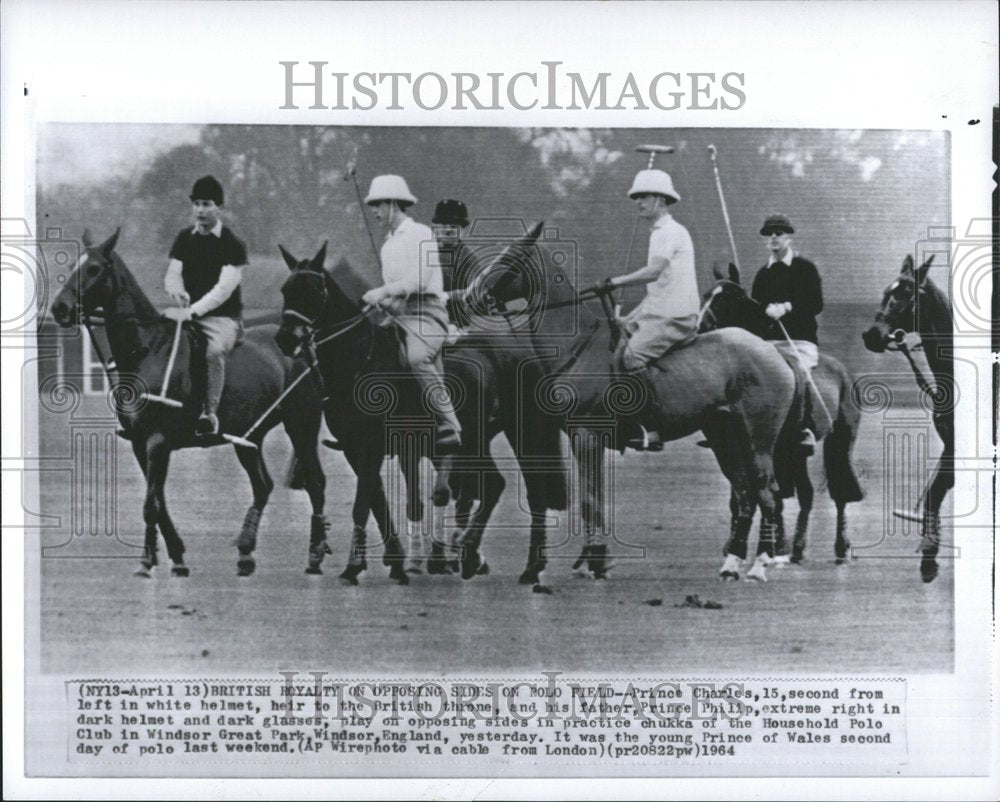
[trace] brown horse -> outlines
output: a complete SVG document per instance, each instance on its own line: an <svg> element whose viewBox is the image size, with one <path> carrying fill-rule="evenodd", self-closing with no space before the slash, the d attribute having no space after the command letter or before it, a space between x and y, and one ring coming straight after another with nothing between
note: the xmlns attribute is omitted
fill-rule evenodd
<svg viewBox="0 0 1000 802"><path fill-rule="evenodd" d="M821 353L818 366L810 373L821 400L812 402L818 439L824 443L824 463L829 493L837 508L835 555L838 564L846 560L850 547L846 534L845 504L862 500L863 494L851 461L851 455L860 424L860 411L852 396L853 378L840 361ZM775 453L776 472L782 491L776 500L778 555L784 554L783 498L795 493L800 505L790 557L792 563L800 563L804 558L809 518L813 503L814 490L808 474L807 457L798 444L799 426L790 427L792 437L784 438ZM727 274L717 267L713 270L716 282L707 295L700 316L700 332L736 325L762 338L770 322L759 303L750 298L740 282L740 270L731 263ZM812 392L807 384L802 391Z"/></svg>
<svg viewBox="0 0 1000 802"><path fill-rule="evenodd" d="M738 580L742 560L746 559L753 513L759 504L763 517L757 558L747 578L766 580L766 565L773 556L775 520L775 484L773 452L794 400L794 379L786 363L772 346L740 329L725 329L701 335L659 359L651 371L658 397L655 414L662 439L676 440L699 430L704 432L722 470L732 485L732 525L720 577ZM581 497L585 541L581 558L595 578L605 577L607 569L607 501L605 493L605 450L618 446L629 433L627 424L646 403L645 387L635 377L615 375L606 346L613 347L616 328L612 318L602 319L593 314L558 264L527 263L536 275L509 282L508 293L515 287L537 289L526 297L536 351L544 355L550 378L540 389L540 404L563 414L582 480ZM600 286L589 291L590 299L607 294Z"/></svg>
<svg viewBox="0 0 1000 802"><path fill-rule="evenodd" d="M938 574L937 556L940 542L940 508L948 492L954 485L954 415L955 393L952 336L953 323L949 302L945 294L927 277L934 255L914 270L913 256L906 255L900 273L884 292L881 305L874 322L862 335L865 346L875 354L896 349L907 358L919 387L930 399L933 406L932 421L944 447L931 481L921 496L919 514L898 510L894 513L901 517L920 520L922 526L921 543L921 575L924 582L932 582ZM934 381L928 381L916 363L905 341L906 333L918 333Z"/></svg>
<svg viewBox="0 0 1000 802"><path fill-rule="evenodd" d="M219 410L221 436L196 439L193 434L202 392L189 366L199 351L192 333L175 341L177 323L160 315L114 249L121 229L103 243L92 247L85 236L86 253L51 307L56 323L67 328L98 314L104 317L112 358L117 368L114 391L119 419L147 482L143 513L145 524L145 553L138 574L146 576L157 563L157 527L164 537L174 576L189 575L183 558L185 547L167 511L164 490L171 452L180 448L225 444L236 439L235 452L252 485L253 497L237 541L239 575L248 575L255 570L254 552L260 519L274 485L259 448L267 432L282 422L294 448L293 485L306 488L313 511L309 550L309 573L319 573L326 548L325 480L317 453L317 439L321 421L321 399L314 381L295 381L307 369L303 362L284 358L274 344L275 326L248 328L244 340L227 359L226 382ZM167 382L163 387L166 368L173 349L177 355ZM175 403L165 405L147 397L158 393ZM284 390L294 383L294 389L272 410ZM221 485L210 489L220 495L229 491Z"/></svg>
<svg viewBox="0 0 1000 802"><path fill-rule="evenodd" d="M277 334L278 345L287 354L302 346L313 351L326 389L326 422L357 476L352 543L349 561L342 577L353 583L367 566L365 525L372 512L385 543L384 559L392 578L405 585L404 554L390 512L380 473L385 456L399 456L407 485L407 517L412 523L424 518L416 467L423 456L431 457L439 471L435 505L448 503L448 486L455 495L458 530L453 541L462 549L462 576L467 579L486 569L478 550L487 522L506 484L490 453L489 444L502 431L512 446L524 479L531 519L528 564L518 580L523 584L536 584L545 565L545 510L566 508L565 472L558 456L559 421L534 407L535 386L543 377L528 345L504 338L492 344L476 336L465 338L445 353L446 380L462 427L462 451L444 459L433 457L433 419L413 375L399 366L397 333L371 323L324 268L326 245L310 260L299 260L281 248L291 273L283 288L283 322ZM433 572L442 572L444 542L435 539L428 568ZM519 250L517 244L508 251L508 258Z"/></svg>

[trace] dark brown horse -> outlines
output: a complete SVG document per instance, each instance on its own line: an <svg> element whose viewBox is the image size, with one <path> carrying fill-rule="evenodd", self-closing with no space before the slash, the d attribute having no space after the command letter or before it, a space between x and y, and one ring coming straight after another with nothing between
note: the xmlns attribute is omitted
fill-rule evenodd
<svg viewBox="0 0 1000 802"><path fill-rule="evenodd" d="M824 461L828 490L837 510L835 549L836 562L840 563L846 560L850 547L846 534L845 504L862 500L863 494L851 461L851 455L860 424L860 411L852 398L853 378L841 362L826 354L821 354L816 368L812 370L812 380L821 397L813 406L817 435L824 442ZM791 437L782 439L775 453L775 466L781 492L776 500L777 532L776 553L784 554L783 498L795 494L800 505L790 558L793 563L800 563L804 558L809 518L813 503L814 491L808 472L806 455L799 446L798 435L800 426L788 427ZM771 321L757 302L750 298L741 284L739 269L730 263L728 275L716 266L714 273L716 282L707 295L701 311L700 332L736 325L762 338ZM806 383L802 391L812 392Z"/></svg>
<svg viewBox="0 0 1000 802"><path fill-rule="evenodd" d="M327 424L357 476L351 553L343 577L352 583L367 566L365 527L370 513L374 514L385 548L383 559L394 579L405 584L404 555L392 518L379 471L386 455L398 455L407 483L407 516L411 522L423 520L423 510L415 468L422 456L430 456L444 481L438 481L435 505L448 503L447 486L455 496L458 531L454 542L462 551L462 576L468 579L484 569L479 547L485 527L506 484L490 454L490 442L502 431L511 443L524 479L531 518L531 537L527 564L519 582L535 584L545 566L545 510L566 508L565 472L558 458L559 421L534 408L535 385L543 377L528 345L519 345L506 337L492 343L474 335L445 350L445 376L462 429L463 450L442 460L433 454L434 422L413 375L399 366L397 333L373 324L324 269L326 245L311 260L298 260L282 248L282 253L292 273L283 287L283 321L276 340L286 354L302 346L314 350L326 390L325 411ZM444 544L435 539L428 568L441 573Z"/></svg>
<svg viewBox="0 0 1000 802"><path fill-rule="evenodd" d="M794 399L794 377L774 347L740 329L725 329L701 335L664 356L652 370L658 396L656 412L659 431L664 440L676 440L699 430L704 432L722 470L732 485L732 525L720 577L737 580L742 560L746 559L753 514L758 504L762 511L762 525L757 557L747 577L766 581L766 565L773 558L776 486L772 456ZM536 352L544 355L550 379L540 387L540 404L561 412L579 466L584 540L581 560L597 579L606 576L608 539L614 536L609 523L605 485L605 449L616 448L629 433L626 425L646 403L646 388L634 377L615 375L609 351L617 333L610 317L593 314L556 261L524 265L537 273L510 284L535 289L527 299ZM594 287L587 297L601 297L603 290Z"/></svg>
<svg viewBox="0 0 1000 802"><path fill-rule="evenodd" d="M912 256L906 255L900 273L884 292L881 305L874 322L862 335L865 346L875 354L896 349L907 358L919 387L931 399L933 424L944 446L932 479L921 496L920 511L915 514L907 510L896 510L895 515L921 521L921 575L924 582L932 582L938 574L937 556L940 542L940 508L948 492L954 485L954 415L955 393L952 336L953 323L949 301L942 291L927 277L934 256L915 269ZM929 382L917 364L905 339L907 333L918 333L933 380Z"/></svg>
<svg viewBox="0 0 1000 802"><path fill-rule="evenodd" d="M284 358L274 344L275 325L248 328L244 341L232 351L227 361L225 387L219 409L220 437L196 439L193 434L202 395L189 367L197 352L195 336L180 336L176 343L176 356L166 387L163 381L177 331L177 323L160 315L115 250L120 230L103 243L92 247L85 236L86 253L51 307L53 318L64 328L84 322L97 314L103 317L117 375L113 380L117 414L147 483L143 515L145 523L145 554L138 574L147 576L157 562L157 527L163 536L175 576L189 575L183 558L185 546L167 511L164 491L171 451L188 447L227 444L227 437L238 439L235 452L252 485L253 497L237 541L239 575L249 575L256 568L253 553L262 512L274 487L259 448L267 432L282 422L294 448L294 483L307 489L312 507L308 572L318 574L326 548L325 480L317 453L317 439L321 421L321 397L313 380L295 381L307 369L303 362ZM220 496L232 491L224 480L207 490ZM271 411L285 389L294 383L294 389ZM158 403L147 396L170 398L175 404Z"/></svg>

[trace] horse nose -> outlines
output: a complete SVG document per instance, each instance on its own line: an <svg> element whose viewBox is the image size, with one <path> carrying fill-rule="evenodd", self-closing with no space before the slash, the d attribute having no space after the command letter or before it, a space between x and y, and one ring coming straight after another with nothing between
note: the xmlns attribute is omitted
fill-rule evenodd
<svg viewBox="0 0 1000 802"><path fill-rule="evenodd" d="M56 301L51 308L51 312L54 319L59 325L64 325L68 322L70 310L67 304L62 301Z"/></svg>

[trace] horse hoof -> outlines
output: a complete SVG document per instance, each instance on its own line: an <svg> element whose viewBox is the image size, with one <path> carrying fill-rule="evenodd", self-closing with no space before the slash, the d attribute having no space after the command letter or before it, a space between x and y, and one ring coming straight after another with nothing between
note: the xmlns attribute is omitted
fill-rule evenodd
<svg viewBox="0 0 1000 802"><path fill-rule="evenodd" d="M518 577L518 584L523 585L536 585L540 582L539 572L530 570L526 570Z"/></svg>
<svg viewBox="0 0 1000 802"><path fill-rule="evenodd" d="M184 565L176 565L172 567L171 573L175 577L179 577L184 578L189 577L190 573L189 567Z"/></svg>
<svg viewBox="0 0 1000 802"><path fill-rule="evenodd" d="M938 575L938 566L936 562L932 561L923 560L920 567L922 580L926 585L934 581Z"/></svg>
<svg viewBox="0 0 1000 802"><path fill-rule="evenodd" d="M797 565L804 563L804 552L800 550L794 550L791 557L791 563Z"/></svg>
<svg viewBox="0 0 1000 802"><path fill-rule="evenodd" d="M443 558L437 557L431 557L427 563L427 571L428 575L445 575L450 573L447 562Z"/></svg>
<svg viewBox="0 0 1000 802"><path fill-rule="evenodd" d="M771 565L779 566L780 565L787 565L791 563L791 557L787 554L780 555L776 555L771 561Z"/></svg>
<svg viewBox="0 0 1000 802"><path fill-rule="evenodd" d="M319 565L310 565L305 569L305 573L309 575L322 575L322 571Z"/></svg>
<svg viewBox="0 0 1000 802"><path fill-rule="evenodd" d="M753 565L748 571L746 575L747 580L764 583L767 582L766 572L766 568L774 559L762 554L758 556Z"/></svg>
<svg viewBox="0 0 1000 802"><path fill-rule="evenodd" d="M390 573L390 578L401 585L409 585L409 576L403 568L398 562L394 562L391 566Z"/></svg>
<svg viewBox="0 0 1000 802"><path fill-rule="evenodd" d="M238 576L243 577L249 576L254 573L256 565L254 560L248 556L239 560L237 564L238 570Z"/></svg>
<svg viewBox="0 0 1000 802"><path fill-rule="evenodd" d="M724 563L719 572L719 578L723 581L738 581L740 577L741 560L736 556L732 554L726 554Z"/></svg>
<svg viewBox="0 0 1000 802"><path fill-rule="evenodd" d="M363 570L360 566L354 565L355 566L349 565L339 574L339 578L351 585L356 586L359 584L357 577L359 573Z"/></svg>
<svg viewBox="0 0 1000 802"><path fill-rule="evenodd" d="M480 555L476 552L471 555L467 558L463 558L461 566L461 575L462 579L467 580L479 574L484 564L481 559Z"/></svg>
<svg viewBox="0 0 1000 802"><path fill-rule="evenodd" d="M136 570L133 575L136 577L149 579L151 576L151 569L144 566Z"/></svg>

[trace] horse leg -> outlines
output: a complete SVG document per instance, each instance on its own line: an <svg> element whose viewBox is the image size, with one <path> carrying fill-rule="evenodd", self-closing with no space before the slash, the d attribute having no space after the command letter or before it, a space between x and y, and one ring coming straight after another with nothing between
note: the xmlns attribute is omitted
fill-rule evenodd
<svg viewBox="0 0 1000 802"><path fill-rule="evenodd" d="M531 512L531 519L528 562L525 569L519 577L519 584L539 584L541 572L547 567L547 560L545 555L546 541L546 521L545 510L532 507Z"/></svg>
<svg viewBox="0 0 1000 802"><path fill-rule="evenodd" d="M235 451L240 463L250 479L253 495L253 501L246 513L242 527L236 543L240 557L237 564L239 576L249 576L254 572L256 565L252 554L256 547L256 539L262 513L274 486L272 479L268 473L259 448L236 446Z"/></svg>
<svg viewBox="0 0 1000 802"><path fill-rule="evenodd" d="M580 555L572 568L577 571L586 561L588 570L595 579L606 579L608 569L608 549L604 532L604 490L605 444L600 433L586 431L575 434L571 442L578 465L579 480L581 484L581 506L584 529L584 544Z"/></svg>
<svg viewBox="0 0 1000 802"><path fill-rule="evenodd" d="M920 569L922 578L925 583L930 583L937 577L938 571L937 556L940 544L940 522L939 511L947 492L954 486L954 472L951 466L953 455L953 447L946 446L936 467L934 478L928 487L925 495L921 529L921 550L922 556Z"/></svg>
<svg viewBox="0 0 1000 802"><path fill-rule="evenodd" d="M774 564L785 564L789 562L789 553L786 540L783 514L784 500L779 497L775 499L775 553Z"/></svg>
<svg viewBox="0 0 1000 802"><path fill-rule="evenodd" d="M158 460L169 460L169 452L164 456L160 456L163 442L161 437L156 441L151 438L149 442L136 440L132 444L134 453L146 480L147 490L143 508L143 516L145 524L144 541L144 553L135 575L149 579L151 570L158 565L157 546L157 526L159 522L159 500L162 496L157 491L150 477L151 464L151 454L156 454ZM160 471L165 480L166 465Z"/></svg>
<svg viewBox="0 0 1000 802"><path fill-rule="evenodd" d="M814 488L806 470L803 459L802 471L798 474L799 478L796 485L796 493L799 503L799 511L796 522L791 561L796 564L801 564L804 560L809 519L814 501ZM840 530L840 523L843 504L837 504L838 512L838 534ZM839 534L835 550L839 549Z"/></svg>
<svg viewBox="0 0 1000 802"><path fill-rule="evenodd" d="M365 537L364 529L370 512L374 516L382 537L384 547L383 564L390 568L390 578L403 585L408 584L409 580L403 565L405 555L394 526L380 471L384 456L379 449L371 449L360 454L349 448L345 453L357 476L357 487L353 512L355 530L351 543L363 545ZM365 568L356 568L350 563L340 577L355 583L356 575Z"/></svg>
<svg viewBox="0 0 1000 802"><path fill-rule="evenodd" d="M723 550L724 561L719 571L719 578L724 581L739 581L742 561L747 557L749 536L756 504L748 491L749 479L745 466L739 456L740 444L745 438L744 431L732 415L721 415L704 423L703 432L724 476L729 480L731 487L729 503L730 511L730 533Z"/></svg>
<svg viewBox="0 0 1000 802"><path fill-rule="evenodd" d="M485 574L489 572L488 564L482 559L479 550L482 538L491 515L503 492L506 482L490 459L489 464L482 469L482 490L479 506L466 529L462 532L457 541L461 555L461 575L463 579L469 579L478 574Z"/></svg>
<svg viewBox="0 0 1000 802"><path fill-rule="evenodd" d="M420 452L410 440L400 456L400 467L405 480L407 497L406 509L407 521L407 558L405 564L405 571L410 574L423 574L427 553L427 533L424 527L425 510L421 492Z"/></svg>
<svg viewBox="0 0 1000 802"><path fill-rule="evenodd" d="M293 411L285 416L284 426L294 449L293 461L288 483L290 487L305 489L309 497L312 512L306 574L322 575L321 564L326 555L332 553L327 538L330 526L325 516L325 493L326 479L317 452L317 442L320 425L319 417L307 414L297 414Z"/></svg>

